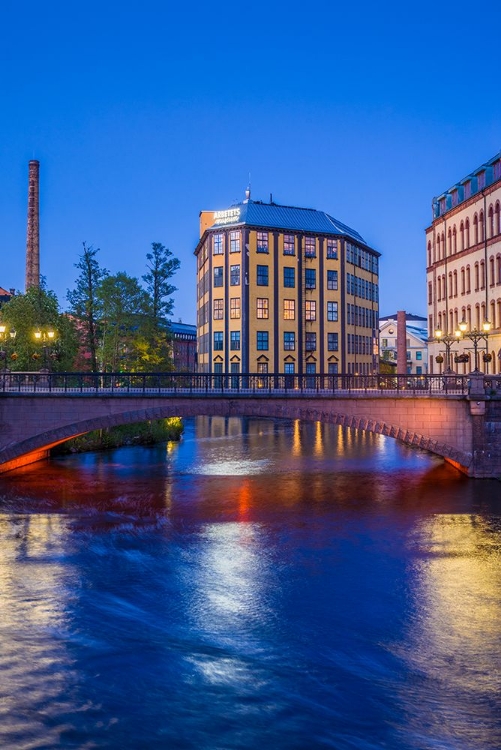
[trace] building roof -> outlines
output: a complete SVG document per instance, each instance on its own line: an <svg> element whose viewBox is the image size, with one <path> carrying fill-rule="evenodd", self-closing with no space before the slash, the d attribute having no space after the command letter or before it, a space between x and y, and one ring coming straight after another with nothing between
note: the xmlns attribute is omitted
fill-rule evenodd
<svg viewBox="0 0 501 750"><path fill-rule="evenodd" d="M406 321L408 322L410 321L423 322L426 326L427 322L427 318L423 316L417 315L410 313L406 313ZM379 316L380 321L392 320L397 321L397 313L385 316Z"/></svg>
<svg viewBox="0 0 501 750"><path fill-rule="evenodd" d="M461 179L454 185L432 200L432 205L433 219L437 218L482 190L478 181L479 175L484 174L484 188L499 180L500 176L499 165L501 161L501 151L488 161L481 165L468 175ZM465 187L468 183L470 192L466 192Z"/></svg>
<svg viewBox="0 0 501 750"><path fill-rule="evenodd" d="M347 236L365 245L365 241L359 233L323 211L312 209L288 206L247 199L241 203L235 204L225 211L219 211L214 213L214 225L210 228L246 225L276 229L317 233L326 235Z"/></svg>
<svg viewBox="0 0 501 750"><path fill-rule="evenodd" d="M175 335L192 336L196 339L196 326L191 324L187 324L180 322L174 322L170 321L168 324L170 331Z"/></svg>

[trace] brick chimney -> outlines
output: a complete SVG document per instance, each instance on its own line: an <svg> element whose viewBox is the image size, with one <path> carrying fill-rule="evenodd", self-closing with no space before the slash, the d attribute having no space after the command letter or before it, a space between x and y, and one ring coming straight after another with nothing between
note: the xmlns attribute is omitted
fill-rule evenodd
<svg viewBox="0 0 501 750"><path fill-rule="evenodd" d="M39 287L40 283L40 261L39 238L39 161L32 159L29 164L28 199L27 230L26 259L26 265L25 288L26 292L30 287Z"/></svg>
<svg viewBox="0 0 501 750"><path fill-rule="evenodd" d="M397 375L407 375L407 346L406 323L406 311L397 311Z"/></svg>

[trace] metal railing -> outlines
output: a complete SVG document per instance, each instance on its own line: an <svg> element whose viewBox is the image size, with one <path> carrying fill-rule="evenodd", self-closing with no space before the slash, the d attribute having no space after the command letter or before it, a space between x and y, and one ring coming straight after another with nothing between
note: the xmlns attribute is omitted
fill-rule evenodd
<svg viewBox="0 0 501 750"><path fill-rule="evenodd" d="M5 394L66 394L71 395L92 394L101 396L152 395L195 395L208 394L212 396L253 395L321 396L351 395L355 396L370 395L420 395L425 396L464 395L468 393L470 377L465 375L377 375L367 376L338 374L334 375L292 375L280 373L265 374L253 373L236 374L232 373L39 373L27 372L0 372L0 395ZM501 391L501 377L485 377L485 383L488 388Z"/></svg>

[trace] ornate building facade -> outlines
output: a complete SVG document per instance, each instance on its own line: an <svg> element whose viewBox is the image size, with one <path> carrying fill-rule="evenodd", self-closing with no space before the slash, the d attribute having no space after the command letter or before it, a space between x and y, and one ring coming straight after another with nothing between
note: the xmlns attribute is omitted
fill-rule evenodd
<svg viewBox="0 0 501 750"><path fill-rule="evenodd" d="M435 340L434 331L440 330L443 336L455 336L462 322L468 333L482 333L483 327L490 328L488 336L477 341L478 350L477 363L484 372L501 373L501 152L432 201L432 224L426 229L428 328L430 337L429 354L429 373L436 373L450 366L458 373L469 372L475 368L472 339L458 334L457 341L451 341L449 349L449 362L443 361L447 354L447 346Z"/></svg>
<svg viewBox="0 0 501 750"><path fill-rule="evenodd" d="M197 329L199 370L206 372L243 372L301 374L330 374L346 372L368 374L377 371L378 303L378 252L368 246L359 234L324 212L251 200L249 190L244 201L223 211L202 211L200 215L200 240L195 251L197 259Z"/></svg>

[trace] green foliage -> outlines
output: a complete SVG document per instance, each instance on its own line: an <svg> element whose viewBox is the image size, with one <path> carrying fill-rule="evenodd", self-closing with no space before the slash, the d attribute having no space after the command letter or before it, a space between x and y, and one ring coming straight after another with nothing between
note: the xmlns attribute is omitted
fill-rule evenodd
<svg viewBox="0 0 501 750"><path fill-rule="evenodd" d="M161 243L152 242L152 252L146 254L148 271L142 278L146 283L146 288L150 301L150 315L155 328L159 328L166 318L172 314L174 303L172 296L177 289L169 282L180 266L180 261L173 256L172 252Z"/></svg>
<svg viewBox="0 0 501 750"><path fill-rule="evenodd" d="M75 283L75 289L67 291L67 299L70 305L70 312L78 321L78 330L81 343L90 356L91 371L98 371L98 352L100 337L100 328L99 324L102 317L102 301L98 293L100 285L108 275L108 271L100 267L96 257L100 249L95 250L83 243L83 251L78 263L74 266L81 271ZM81 356L78 369L85 369L86 363L85 358Z"/></svg>
<svg viewBox="0 0 501 750"><path fill-rule="evenodd" d="M54 454L78 453L82 452L109 449L136 444L145 445L170 441L179 441L183 431L183 422L178 416L173 418L163 419L133 424L127 424L107 429L93 431L69 440L52 450Z"/></svg>
<svg viewBox="0 0 501 750"><path fill-rule="evenodd" d="M11 330L16 330L16 338L8 341L5 347L7 357L2 364L14 371L35 371L48 366L55 371L72 370L78 346L75 327L71 319L60 311L58 300L54 292L46 289L45 283L43 279L39 288L31 287L26 293L13 296L2 308L2 322ZM45 331L52 328L56 334L54 340L38 341L35 337L35 330Z"/></svg>

